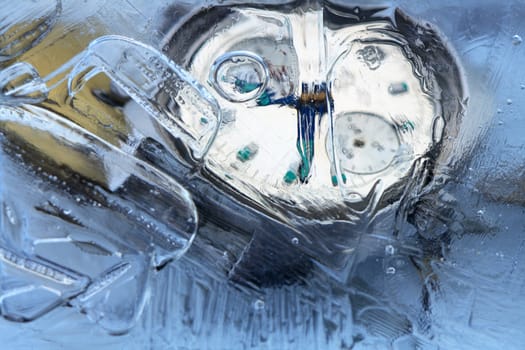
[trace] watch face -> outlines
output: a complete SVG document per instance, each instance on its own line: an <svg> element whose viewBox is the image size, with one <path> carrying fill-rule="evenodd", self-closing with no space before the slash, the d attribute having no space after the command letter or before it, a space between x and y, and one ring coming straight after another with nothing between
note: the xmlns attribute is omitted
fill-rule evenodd
<svg viewBox="0 0 525 350"><path fill-rule="evenodd" d="M308 7L296 12L239 7L232 7L226 14L222 11L208 13L213 30L202 33L197 43L188 43L183 30L172 41L174 59L213 94L222 110L222 122L205 160L206 168L234 193L254 201L267 211L284 213L293 208L294 213L315 219L311 214L345 207L346 203L364 201L380 180L383 190L402 185L416 160L424 156L439 143L444 127L440 100L440 88L432 70L425 67L413 44L386 18L371 18L359 23L326 8L317 9Z"/></svg>

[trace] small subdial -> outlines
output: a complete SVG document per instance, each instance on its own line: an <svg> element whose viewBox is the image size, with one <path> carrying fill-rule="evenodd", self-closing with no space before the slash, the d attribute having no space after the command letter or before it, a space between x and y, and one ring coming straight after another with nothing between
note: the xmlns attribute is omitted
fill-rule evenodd
<svg viewBox="0 0 525 350"><path fill-rule="evenodd" d="M340 114L336 119L334 125L334 135L335 151L340 162L341 171L357 174L371 174L380 172L389 167L398 151L400 145L400 141L398 135L394 126L383 118L374 114L358 112Z"/></svg>

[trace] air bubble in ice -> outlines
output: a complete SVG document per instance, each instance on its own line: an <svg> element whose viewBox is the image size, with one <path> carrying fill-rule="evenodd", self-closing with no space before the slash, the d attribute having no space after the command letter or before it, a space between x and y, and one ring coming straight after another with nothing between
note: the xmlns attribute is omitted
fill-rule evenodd
<svg viewBox="0 0 525 350"><path fill-rule="evenodd" d="M264 309L265 307L265 302L263 300L259 299L258 299L254 302L253 306L256 311L260 311Z"/></svg>
<svg viewBox="0 0 525 350"><path fill-rule="evenodd" d="M389 244L385 246L385 254L388 255L393 255L395 253L395 249L394 246Z"/></svg>
<svg viewBox="0 0 525 350"><path fill-rule="evenodd" d="M513 45L517 45L521 44L523 40L521 36L517 34L512 37L512 41Z"/></svg>
<svg viewBox="0 0 525 350"><path fill-rule="evenodd" d="M291 240L292 244L295 245L299 245L299 239L297 237L293 237Z"/></svg>
<svg viewBox="0 0 525 350"><path fill-rule="evenodd" d="M396 273L396 271L395 267L390 266L389 268L388 266L385 272L387 273L385 274L392 275Z"/></svg>

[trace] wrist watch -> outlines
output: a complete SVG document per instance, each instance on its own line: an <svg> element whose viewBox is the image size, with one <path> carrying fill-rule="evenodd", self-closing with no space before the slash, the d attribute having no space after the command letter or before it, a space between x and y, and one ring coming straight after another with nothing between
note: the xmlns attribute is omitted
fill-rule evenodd
<svg viewBox="0 0 525 350"><path fill-rule="evenodd" d="M299 270L308 271L311 261L335 270L346 266L373 213L397 203L417 178L421 185L428 185L439 170L437 164L445 164L450 153L446 140L456 136L463 109L464 93L460 68L449 47L432 26L415 21L399 10L350 8L326 2L295 3L284 5L212 7L204 9L170 31L175 34L164 39L164 52L207 89L217 101L223 114L217 133L201 166L202 179L230 202L226 204L209 201L210 195L198 195L199 189L211 187L195 185L195 196L204 221L223 223L225 217L231 218L229 225L246 236L246 245L232 255L231 277L240 275L257 284L270 284L300 275ZM219 236L210 240L212 245L221 240Z"/></svg>

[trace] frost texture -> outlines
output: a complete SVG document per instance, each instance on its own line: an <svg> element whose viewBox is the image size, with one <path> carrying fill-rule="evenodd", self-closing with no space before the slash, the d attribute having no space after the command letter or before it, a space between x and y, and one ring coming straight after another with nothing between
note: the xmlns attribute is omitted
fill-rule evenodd
<svg viewBox="0 0 525 350"><path fill-rule="evenodd" d="M401 7L411 15L435 23L450 41L463 65L470 95L465 120L451 154L464 154L462 146L470 152L458 169L433 174L434 181L448 183L437 193L426 193L414 184L418 197L406 196L407 202L417 202L415 209L396 215L385 213L376 217L374 229L361 237L355 247L355 256L344 273L337 273L320 264L310 269L312 273L299 283L260 289L229 282L223 277L237 259L224 253L248 242L228 231L220 232L203 223L190 251L179 261L159 271L151 270L136 275L151 279L150 297L137 326L121 337L111 336L76 311L79 307L95 320L101 313L99 298L87 303L80 297L71 303L77 308L58 308L31 323L0 322L0 337L6 348L109 348L251 349L299 348L310 349L520 349L524 347L525 306L521 301L525 296L524 186L525 170L523 101L525 74L522 62L525 46L513 43L513 35L525 35L525 6L520 2L474 1L442 1L435 4L399 0L388 4ZM136 293L127 271L141 271L142 257L123 263L104 245L94 245L80 235L74 242L62 241L91 259L106 278L92 278L91 288L87 286L81 276L49 266L49 261L36 261L5 246L0 252L2 290L35 291L30 300L42 300L41 304L54 305L83 291L85 298L103 289L109 278L121 278L129 283L107 299L122 301L122 296ZM34 50L52 49L52 42L60 42L61 34L68 34L86 46L68 20L103 24L104 34L124 34L161 48L166 43L159 40L171 30L152 26L164 12L172 13L167 22L175 23L198 4L158 2L154 4L137 0L118 5L118 12L110 2L101 2L70 19L63 17L59 34L41 42ZM15 240L23 222L25 201L20 194L32 181L18 178L20 164L2 156L2 184L8 175L17 186L11 187L2 208L3 233ZM28 289L9 276L14 261L29 267L22 272L39 271L38 279L50 273L73 281L73 289L47 278L48 289ZM41 201L40 218L71 227L79 227L54 201ZM104 116L99 116L98 124L80 120L87 129L103 130ZM140 147L142 154L169 146L151 142ZM210 250L208 243L220 234L224 245ZM64 1L64 16L73 13L77 3ZM115 219L111 215L103 222L89 222L95 227L104 227ZM128 25L123 19L139 15L141 24ZM43 310L27 308L22 313L31 318ZM292 248L303 243L302 237L294 237ZM283 252L283 246L275 243L275 252ZM211 192L208 200L222 201ZM140 219L129 226L143 227ZM168 156L158 166L171 162ZM9 310L16 310L17 304L12 302ZM45 175L50 187L54 181ZM39 228L53 225L37 223ZM105 259L115 260L104 266ZM83 215L81 210L72 217ZM128 104L124 108L137 108Z"/></svg>

